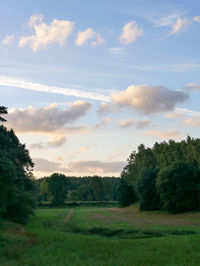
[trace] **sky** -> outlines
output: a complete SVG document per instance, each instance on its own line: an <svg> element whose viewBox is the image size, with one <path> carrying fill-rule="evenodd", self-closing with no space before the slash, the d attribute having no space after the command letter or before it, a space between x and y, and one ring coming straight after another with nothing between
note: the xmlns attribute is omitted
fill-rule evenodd
<svg viewBox="0 0 200 266"><path fill-rule="evenodd" d="M200 133L200 53L199 49L200 37L200 0L181 1L155 0L80 0L6 1L0 0L0 105L8 107L6 127L13 128L20 141L25 144L35 165L33 173L37 178L50 175L56 171L69 176L99 175L104 176L119 176L131 153L142 143L149 148L155 143L172 139L179 141L189 136L198 138Z"/></svg>

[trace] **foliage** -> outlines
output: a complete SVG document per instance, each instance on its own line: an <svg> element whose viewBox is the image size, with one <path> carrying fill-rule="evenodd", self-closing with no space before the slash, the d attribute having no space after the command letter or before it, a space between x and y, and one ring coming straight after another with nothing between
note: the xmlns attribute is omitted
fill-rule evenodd
<svg viewBox="0 0 200 266"><path fill-rule="evenodd" d="M3 113L3 115L7 114L7 108L3 106L0 106L0 115L2 115ZM4 118L0 116L0 122L6 122L6 118L5 120Z"/></svg>
<svg viewBox="0 0 200 266"><path fill-rule="evenodd" d="M64 205L65 201L67 197L68 186L68 182L66 176L62 174L57 173L55 173L50 176L50 177L47 178L48 188L49 197L52 202L52 204L56 206L63 205Z"/></svg>
<svg viewBox="0 0 200 266"><path fill-rule="evenodd" d="M76 177L61 175L65 177L68 184L67 193L64 194L65 200L70 201L117 201L117 193L119 181L119 178L111 177L90 176L84 177ZM38 188L38 201L52 201L52 195L48 188L49 184L48 181L50 177L46 177L35 180Z"/></svg>
<svg viewBox="0 0 200 266"><path fill-rule="evenodd" d="M133 203L137 200L135 192L132 186L128 184L124 178L121 178L120 181L118 191L118 199L119 205L124 207L129 205Z"/></svg>
<svg viewBox="0 0 200 266"><path fill-rule="evenodd" d="M34 179L30 171L34 165L24 144L21 144L18 139L13 130L9 130L1 124L0 129L0 217L12 220L18 222L23 223L27 222L29 215L33 213L33 209L36 203ZM0 107L0 113L7 113L6 108Z"/></svg>
<svg viewBox="0 0 200 266"><path fill-rule="evenodd" d="M160 194L161 203L164 210L166 210L172 213L185 212L195 210L199 207L199 201L198 199L199 191L198 187L199 179L197 174L198 172L196 168L191 166L187 163L180 161L178 161L173 163L169 166L161 170L158 176L157 183L157 187Z"/></svg>
<svg viewBox="0 0 200 266"><path fill-rule="evenodd" d="M194 181L193 173L190 177L189 174L188 169L200 169L200 139L195 139L188 136L187 139L179 142L172 140L166 141L159 143L156 142L152 148L146 148L142 143L138 148L137 152L133 151L128 159L128 163L124 168L121 175L125 182L137 193L139 204L141 209L157 209L159 205L159 195L161 192L160 188L157 194L155 185L160 170L162 174L165 168L167 174L166 167L173 176L172 170L176 171L172 166L171 171L168 167L170 167L176 162L182 161L188 165L185 173L183 173L184 178L180 178L179 183L182 190L187 179L188 184L191 183L191 191L194 191L195 195L193 200L189 200L189 196L186 195L186 199L188 196L188 203L184 198L177 195L170 194L172 205L177 201L177 204L181 206L175 208L178 210L172 210L174 212L198 209L199 204L196 194L199 188L199 180ZM170 212L170 208L167 207L169 202L165 204L165 196L162 195L162 206ZM126 197L128 203L130 197L129 192L125 193L121 189L122 197ZM176 178L170 181L175 185L176 187ZM174 189L174 193L179 193L179 190ZM166 186L171 185L169 181ZM185 177L188 173L188 178ZM190 196L193 195L188 192ZM181 169L185 172L184 168ZM166 190L172 188L166 188Z"/></svg>
<svg viewBox="0 0 200 266"><path fill-rule="evenodd" d="M138 179L138 181L136 185L136 191L139 201L139 205L141 210L157 210L159 209L160 201L158 192L156 190L155 185L157 174L157 173L156 169L154 169L142 168L142 170Z"/></svg>

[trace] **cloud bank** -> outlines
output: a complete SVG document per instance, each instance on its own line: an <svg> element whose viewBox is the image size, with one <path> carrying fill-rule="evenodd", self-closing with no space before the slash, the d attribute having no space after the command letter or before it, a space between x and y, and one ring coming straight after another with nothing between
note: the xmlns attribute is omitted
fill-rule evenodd
<svg viewBox="0 0 200 266"><path fill-rule="evenodd" d="M23 133L25 132L42 133L47 133L67 131L68 129L67 125L85 115L91 108L91 104L85 101L76 101L70 104L70 108L67 110L60 110L56 104L52 104L46 107L37 109L33 107L29 107L25 109L13 109L9 110L8 119L7 125L14 128L17 132ZM56 141L54 140L49 143L51 145L56 145ZM65 139L59 139L57 144ZM73 130L73 128L70 129Z"/></svg>
<svg viewBox="0 0 200 266"><path fill-rule="evenodd" d="M33 158L33 162L35 163L34 171L45 172L53 173L54 172L60 172L68 174L77 173L81 174L79 175L83 175L106 174L115 173L119 175L126 163L124 162L119 161L107 162L103 162L98 160L78 161L70 162L66 168L62 167L60 162L58 163L44 159L40 158Z"/></svg>

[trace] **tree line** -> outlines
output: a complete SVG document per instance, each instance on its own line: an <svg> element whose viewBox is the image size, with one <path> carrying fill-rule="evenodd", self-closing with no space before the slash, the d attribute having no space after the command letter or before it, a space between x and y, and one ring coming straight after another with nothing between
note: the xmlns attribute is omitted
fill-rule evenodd
<svg viewBox="0 0 200 266"><path fill-rule="evenodd" d="M7 114L7 108L0 105L0 209L0 219L9 219L16 222L25 223L37 205L37 201L49 201L56 206L63 205L67 201L114 201L118 199L120 206L127 206L138 201L141 210L165 210L171 213L174 213L198 210L200 206L200 139L188 137L184 140L177 142L170 140L167 142L155 143L152 148L146 147L142 144L139 146L137 151L133 151L129 157L128 162L121 174L121 178L93 176L93 177L88 176L79 178L71 176L55 173L50 176L36 180L33 176L32 172L34 165L25 144L21 144L19 140L12 129L8 130L3 124L6 120L3 116Z"/></svg>
<svg viewBox="0 0 200 266"><path fill-rule="evenodd" d="M41 202L50 202L54 205L58 206L59 205L64 205L66 201L117 201L118 191L119 178L113 177L88 176L84 177L65 176L64 174L55 173L50 176L42 178L36 180L38 191L38 200Z"/></svg>
<svg viewBox="0 0 200 266"><path fill-rule="evenodd" d="M200 139L188 136L187 139L179 142L172 140L166 141L159 143L156 142L152 148L146 147L142 144L139 146L137 151L133 151L129 157L127 165L124 168L121 174L119 189L119 204L122 206L127 206L137 201L141 210L165 210L171 213L187 212L188 211L198 210L200 206Z"/></svg>

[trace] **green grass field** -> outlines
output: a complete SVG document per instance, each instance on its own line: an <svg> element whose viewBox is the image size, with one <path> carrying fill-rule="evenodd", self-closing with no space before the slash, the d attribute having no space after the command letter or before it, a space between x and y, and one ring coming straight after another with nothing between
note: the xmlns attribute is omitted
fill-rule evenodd
<svg viewBox="0 0 200 266"><path fill-rule="evenodd" d="M37 209L35 214L26 226L19 225L9 222L4 222L1 224L0 247L0 265L19 265L32 266L36 265L40 266L49 265L83 265L87 266L110 265L114 266L121 265L188 265L200 265L200 212L174 215L170 215L163 212L139 212L136 205L127 208L87 207L47 209Z"/></svg>

